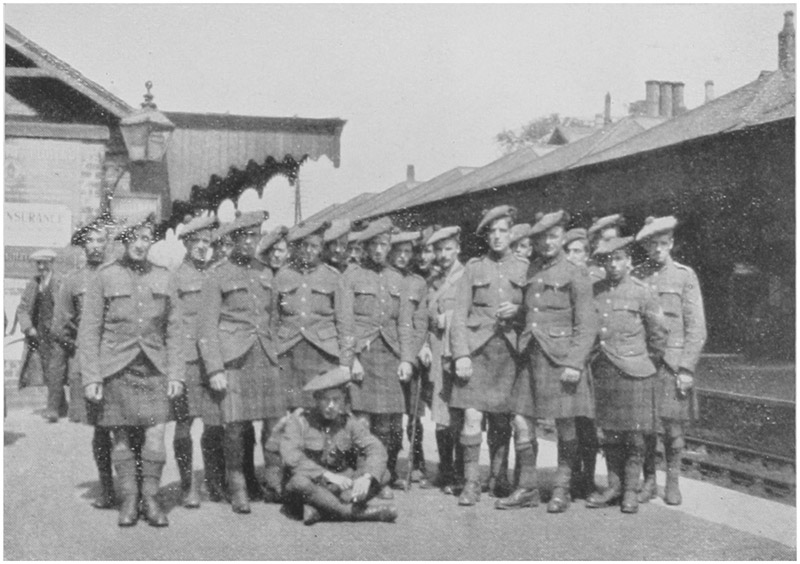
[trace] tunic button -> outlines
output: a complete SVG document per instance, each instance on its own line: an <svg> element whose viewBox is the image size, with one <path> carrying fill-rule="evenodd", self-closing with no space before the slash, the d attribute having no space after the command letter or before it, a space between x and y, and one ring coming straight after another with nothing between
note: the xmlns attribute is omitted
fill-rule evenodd
<svg viewBox="0 0 800 564"><path fill-rule="evenodd" d="M305 312L301 312L301 316L305 316L307 314Z"/></svg>
<svg viewBox="0 0 800 564"><path fill-rule="evenodd" d="M535 327L533 328L537 327L537 323L532 323L532 327Z"/></svg>
<svg viewBox="0 0 800 564"><path fill-rule="evenodd" d="M603 313L603 317L608 317L608 313Z"/></svg>
<svg viewBox="0 0 800 564"><path fill-rule="evenodd" d="M302 299L301 297L301 302L304 302L305 300L304 296Z"/></svg>
<svg viewBox="0 0 800 564"><path fill-rule="evenodd" d="M540 294L539 293L535 293L537 294L534 294L535 299L536 298L540 298Z"/></svg>
<svg viewBox="0 0 800 564"><path fill-rule="evenodd" d="M533 308L533 312L539 312L539 309L537 308Z"/></svg>
<svg viewBox="0 0 800 564"><path fill-rule="evenodd" d="M543 283L543 279L538 279L538 281L537 279L538 283Z"/></svg>
<svg viewBox="0 0 800 564"><path fill-rule="evenodd" d="M303 283L302 286L304 288L308 287L307 286L307 284Z"/></svg>
<svg viewBox="0 0 800 564"><path fill-rule="evenodd" d="M611 302L610 298L609 300L608 298L606 301L607 304L610 304Z"/></svg>
<svg viewBox="0 0 800 564"><path fill-rule="evenodd" d="M607 328L606 327L602 327L601 330L601 331L606 332L607 330Z"/></svg>
<svg viewBox="0 0 800 564"><path fill-rule="evenodd" d="M600 345L605 345L605 341L601 340L600 343Z"/></svg>

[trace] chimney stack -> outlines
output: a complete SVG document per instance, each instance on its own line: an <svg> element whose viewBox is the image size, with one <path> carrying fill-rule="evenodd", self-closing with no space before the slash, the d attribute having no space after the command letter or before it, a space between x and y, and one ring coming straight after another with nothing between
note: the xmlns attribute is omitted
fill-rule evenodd
<svg viewBox="0 0 800 564"><path fill-rule="evenodd" d="M705 104L711 101L715 98L714 91L714 82L711 80L707 80L705 83Z"/></svg>
<svg viewBox="0 0 800 564"><path fill-rule="evenodd" d="M678 116L686 111L684 100L684 90L685 84L682 82L672 83L672 97L673 115Z"/></svg>
<svg viewBox="0 0 800 564"><path fill-rule="evenodd" d="M611 123L611 98L610 93L607 92L605 99L604 113L603 120L605 126Z"/></svg>
<svg viewBox="0 0 800 564"><path fill-rule="evenodd" d="M659 113L659 117L671 118L673 114L672 85L670 82L659 82L660 88Z"/></svg>
<svg viewBox="0 0 800 564"><path fill-rule="evenodd" d="M794 15L794 11L788 11L784 13L784 26L782 30L778 35L779 43L779 62L778 69L786 72L795 73L795 59L796 55L795 36Z"/></svg>
<svg viewBox="0 0 800 564"><path fill-rule="evenodd" d="M660 100L659 82L654 80L648 80L646 83L646 115L649 117L658 117Z"/></svg>
<svg viewBox="0 0 800 564"><path fill-rule="evenodd" d="M409 164L408 166L407 164L407 179L406 181L410 183L415 181L415 168L413 164Z"/></svg>

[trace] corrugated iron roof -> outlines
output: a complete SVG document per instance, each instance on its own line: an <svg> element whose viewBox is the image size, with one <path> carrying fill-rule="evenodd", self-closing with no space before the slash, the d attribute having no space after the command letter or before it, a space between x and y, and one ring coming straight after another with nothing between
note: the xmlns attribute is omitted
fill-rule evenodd
<svg viewBox="0 0 800 564"><path fill-rule="evenodd" d="M573 166L581 166L615 159L723 132L741 129L759 124L795 116L795 74L778 70L773 72L764 73L756 80L666 122L622 143L584 159Z"/></svg>
<svg viewBox="0 0 800 564"><path fill-rule="evenodd" d="M326 208L308 218L303 219L307 222L321 222L336 219L356 219L349 212L369 199L379 195L375 193L362 193L343 203Z"/></svg>

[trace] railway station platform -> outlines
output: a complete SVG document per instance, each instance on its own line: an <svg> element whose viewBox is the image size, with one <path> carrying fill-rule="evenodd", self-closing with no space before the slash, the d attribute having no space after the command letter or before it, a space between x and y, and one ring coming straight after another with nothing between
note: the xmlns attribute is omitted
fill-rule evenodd
<svg viewBox="0 0 800 564"><path fill-rule="evenodd" d="M179 493L177 468L170 452L160 493L169 511L170 527L156 530L141 522L133 529L118 529L115 511L98 511L90 506L98 485L91 453L91 428L62 421L49 425L29 407L11 407L4 425L4 555L5 559L110 560L309 560L313 559L426 560L796 560L796 507L755 497L699 481L682 479L683 505L671 508L658 499L642 506L636 515L623 515L617 507L589 510L576 501L565 514L547 515L544 506L516 511L498 511L493 508L494 499L484 494L476 507L458 508L455 497L413 486L410 492L394 492L400 516L396 524L364 523L320 523L310 528L288 519L279 513L279 506L254 502L251 515L233 515L229 505L204 502L200 509L190 510L177 506ZM541 440L539 459L543 489L551 484L556 458L555 442ZM424 420L426 458L435 470L436 456L432 421ZM201 467L199 446L200 422L194 422L195 468ZM597 482L604 483L605 461L598 456ZM167 444L170 451L172 426L168 425ZM481 464L487 464L489 454L484 450Z"/></svg>

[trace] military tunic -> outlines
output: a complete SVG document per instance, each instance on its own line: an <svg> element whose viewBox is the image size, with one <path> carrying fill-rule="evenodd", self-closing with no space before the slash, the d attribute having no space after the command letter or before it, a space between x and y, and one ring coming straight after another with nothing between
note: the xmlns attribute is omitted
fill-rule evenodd
<svg viewBox="0 0 800 564"><path fill-rule="evenodd" d="M335 316L335 308L340 272L331 266L324 264L305 270L293 264L289 264L278 271L274 280L274 285L277 302L274 319L277 337L277 347L284 389L290 410L297 407L310 408L314 406L312 393L303 392L303 387L314 377L337 366L339 353Z"/></svg>
<svg viewBox="0 0 800 564"><path fill-rule="evenodd" d="M363 265L352 265L340 279L336 317L342 366L351 366L357 354L365 372L363 381L355 383L351 388L352 410L376 414L402 414L405 409L405 401L397 371L400 362L405 361L413 364L416 356L413 343L413 305L408 293L407 286L399 272L392 268L375 266L365 260Z"/></svg>
<svg viewBox="0 0 800 564"><path fill-rule="evenodd" d="M657 409L660 417L676 420L690 420L694 418L694 389L690 390L685 396L679 395L676 380L678 371L683 370L694 373L707 337L703 302L698 279L692 269L669 258L663 265L656 265L649 261L635 273L657 296L664 314L664 320L669 333L662 364L659 368L658 402Z"/></svg>
<svg viewBox="0 0 800 564"><path fill-rule="evenodd" d="M490 254L470 260L465 267L465 271L458 283L451 332L451 345L454 360L469 356L472 361L472 376L467 380L456 378L450 400L451 407L463 409L472 408L491 413L508 413L512 411L512 389L517 375L519 314L513 319L501 320L495 316L500 303L509 302L518 306L522 304L528 261L507 253L504 257L496 258Z"/></svg>
<svg viewBox="0 0 800 564"><path fill-rule="evenodd" d="M198 269L188 256L179 266L175 273L178 295L181 302L181 332L183 343L184 359L186 363L186 381L185 394L173 401L173 414L176 420L187 420L194 417L201 417L206 425L222 425L222 416L220 406L221 394L210 388L207 373L200 357L198 345L200 313L204 306L202 299L202 287L208 276L208 269Z"/></svg>
<svg viewBox="0 0 800 564"><path fill-rule="evenodd" d="M530 265L525 293L525 326L520 336L520 350L525 356L514 393L516 404L515 412L529 417L548 418L594 417L594 397L588 373L584 369L595 338L596 330L592 285L586 269L571 264L563 254L551 261L537 260ZM564 368L571 368L583 372L577 384L565 384L560 381Z"/></svg>
<svg viewBox="0 0 800 564"><path fill-rule="evenodd" d="M450 340L452 321L452 317L457 295L458 283L465 271L464 265L456 260L452 267L443 277L434 279L429 297L428 309L429 313L429 340L432 356L430 371L430 377L433 387L431 407L432 418L436 424L446 427L450 425L449 401L455 376L453 368ZM444 327L439 326L439 315L444 315L445 320Z"/></svg>
<svg viewBox="0 0 800 564"><path fill-rule="evenodd" d="M184 382L185 374L180 326L180 312L175 281L166 269L145 261L143 267L124 258L99 268L96 276L91 278L85 295L78 336L78 353L83 385L103 383L102 413L97 423L102 426L146 426L166 422L168 415L167 380Z"/></svg>
<svg viewBox="0 0 800 564"><path fill-rule="evenodd" d="M98 403L86 400L76 350L78 331L85 296L92 278L96 276L98 271L97 267L84 266L69 273L65 278L56 297L52 326L52 332L55 339L62 346L63 356L68 365L68 380L70 396L69 411L69 419L74 422L96 425L98 416L100 412Z"/></svg>
<svg viewBox="0 0 800 564"><path fill-rule="evenodd" d="M287 408L277 363L277 353L271 329L274 304L272 271L257 260L231 257L229 260L218 264L210 272L201 294L202 309L200 318L199 341L200 352L208 375L225 370L228 382L221 403L223 423L258 420L281 417Z"/></svg>
<svg viewBox="0 0 800 564"><path fill-rule="evenodd" d="M607 279L596 283L594 287L595 307L598 315L599 329L595 345L596 356L592 364L593 375L595 379L596 411L597 424L605 430L653 432L656 427L654 413L656 382L656 368L651 357L663 354L667 337L667 330L664 324L662 311L656 298L646 285L634 278L627 276L618 282Z"/></svg>

